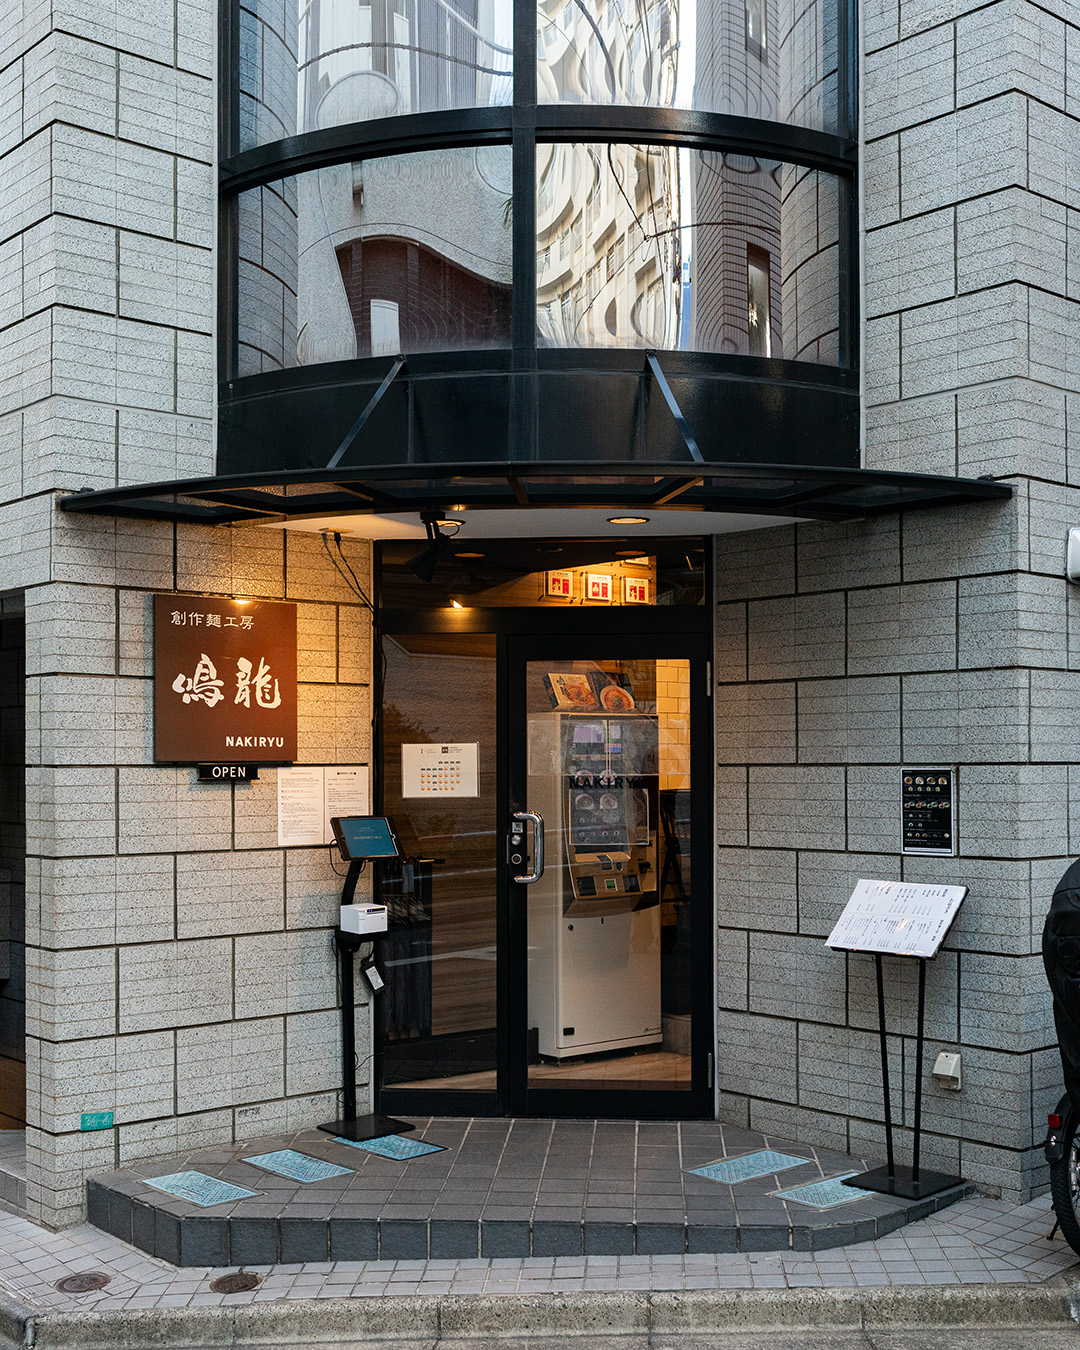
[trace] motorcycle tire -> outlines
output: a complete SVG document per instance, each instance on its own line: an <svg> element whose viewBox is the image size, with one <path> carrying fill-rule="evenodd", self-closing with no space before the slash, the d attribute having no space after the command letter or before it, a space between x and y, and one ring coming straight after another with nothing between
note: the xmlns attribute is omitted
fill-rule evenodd
<svg viewBox="0 0 1080 1350"><path fill-rule="evenodd" d="M1080 1155L1080 1140L1075 1121L1065 1142L1064 1152L1060 1160L1050 1165L1050 1183L1053 1208L1063 1237L1073 1251L1080 1255Z"/></svg>

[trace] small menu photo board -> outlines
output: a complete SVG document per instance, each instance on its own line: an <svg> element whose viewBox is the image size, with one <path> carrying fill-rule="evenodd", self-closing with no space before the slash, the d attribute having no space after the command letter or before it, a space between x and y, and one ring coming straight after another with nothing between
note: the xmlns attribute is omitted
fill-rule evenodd
<svg viewBox="0 0 1080 1350"><path fill-rule="evenodd" d="M905 882L860 879L826 942L829 947L842 950L926 958L936 955L967 892L967 886L923 885Z"/></svg>
<svg viewBox="0 0 1080 1350"><path fill-rule="evenodd" d="M478 755L479 747L476 743L440 744L436 743L406 743L401 746L402 780L402 796L407 798L418 797L479 797Z"/></svg>

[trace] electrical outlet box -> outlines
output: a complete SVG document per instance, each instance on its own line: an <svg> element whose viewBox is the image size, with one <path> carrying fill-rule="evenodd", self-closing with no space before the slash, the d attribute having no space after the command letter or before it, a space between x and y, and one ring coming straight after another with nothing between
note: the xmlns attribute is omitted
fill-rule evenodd
<svg viewBox="0 0 1080 1350"><path fill-rule="evenodd" d="M943 1087L956 1091L960 1091L962 1084L962 1066L960 1053L942 1052L937 1057L932 1071L934 1079Z"/></svg>

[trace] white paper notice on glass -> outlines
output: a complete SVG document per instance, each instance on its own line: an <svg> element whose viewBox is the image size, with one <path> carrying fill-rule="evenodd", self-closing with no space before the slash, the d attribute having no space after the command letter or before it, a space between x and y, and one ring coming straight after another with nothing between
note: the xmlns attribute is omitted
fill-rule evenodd
<svg viewBox="0 0 1080 1350"><path fill-rule="evenodd" d="M835 949L915 957L935 957L968 890L964 886L922 885L904 882L861 879L857 884L842 914L826 941L827 945Z"/></svg>
<svg viewBox="0 0 1080 1350"><path fill-rule="evenodd" d="M420 743L402 745L402 797L478 797L478 743Z"/></svg>
<svg viewBox="0 0 1080 1350"><path fill-rule="evenodd" d="M368 766L298 766L278 769L278 843L280 847L298 847L333 843L331 816L370 815L370 779Z"/></svg>

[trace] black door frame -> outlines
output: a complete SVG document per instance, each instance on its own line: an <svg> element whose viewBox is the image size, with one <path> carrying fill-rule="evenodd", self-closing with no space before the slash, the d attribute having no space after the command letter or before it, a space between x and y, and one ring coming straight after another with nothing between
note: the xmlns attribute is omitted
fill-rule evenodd
<svg viewBox="0 0 1080 1350"><path fill-rule="evenodd" d="M713 1114L713 1062L714 908L711 884L697 901L691 899L691 1090L629 1089L545 1089L528 1086L527 1041L527 911L530 887L512 882L511 868L504 866L499 911L506 944L500 948L499 1046L507 1053L500 1079L511 1115L637 1118L710 1118ZM690 666L690 727L709 726L712 705L709 637L707 633L635 632L618 635L510 635L500 674L507 720L499 722L509 790L498 806L506 812L499 837L505 839L512 810L527 810L527 759L526 668L529 661L589 659L688 659ZM690 740L691 808L691 877L711 877L712 736L698 735Z"/></svg>
<svg viewBox="0 0 1080 1350"><path fill-rule="evenodd" d="M617 644L634 651L666 640L684 643L692 666L691 722L711 728L708 735L692 739L691 773L694 785L692 863L699 876L713 877L712 839L713 767L711 644L712 640L712 586L706 583L704 605L688 606L557 608L553 607L386 609L376 606L376 654L382 635L485 633L496 637L497 707L496 839L500 853L511 821L511 648L519 643L545 644L543 652L573 649L577 655L600 642L607 657L618 655ZM689 1092L568 1092L526 1090L524 970L516 978L509 955L517 945L524 960L521 927L525 909L512 903L508 867L500 860L497 874L497 1092L381 1088L381 1067L384 1030L379 999L375 1000L372 1056L374 1109L394 1115L507 1116L514 1114L623 1116L627 1118L711 1118L714 1114L714 904L711 888L696 917L692 1009L693 1086ZM376 716L373 752L373 799L382 805L382 727ZM373 696L381 707L381 664L376 657ZM711 549L706 550L705 576L711 578Z"/></svg>

